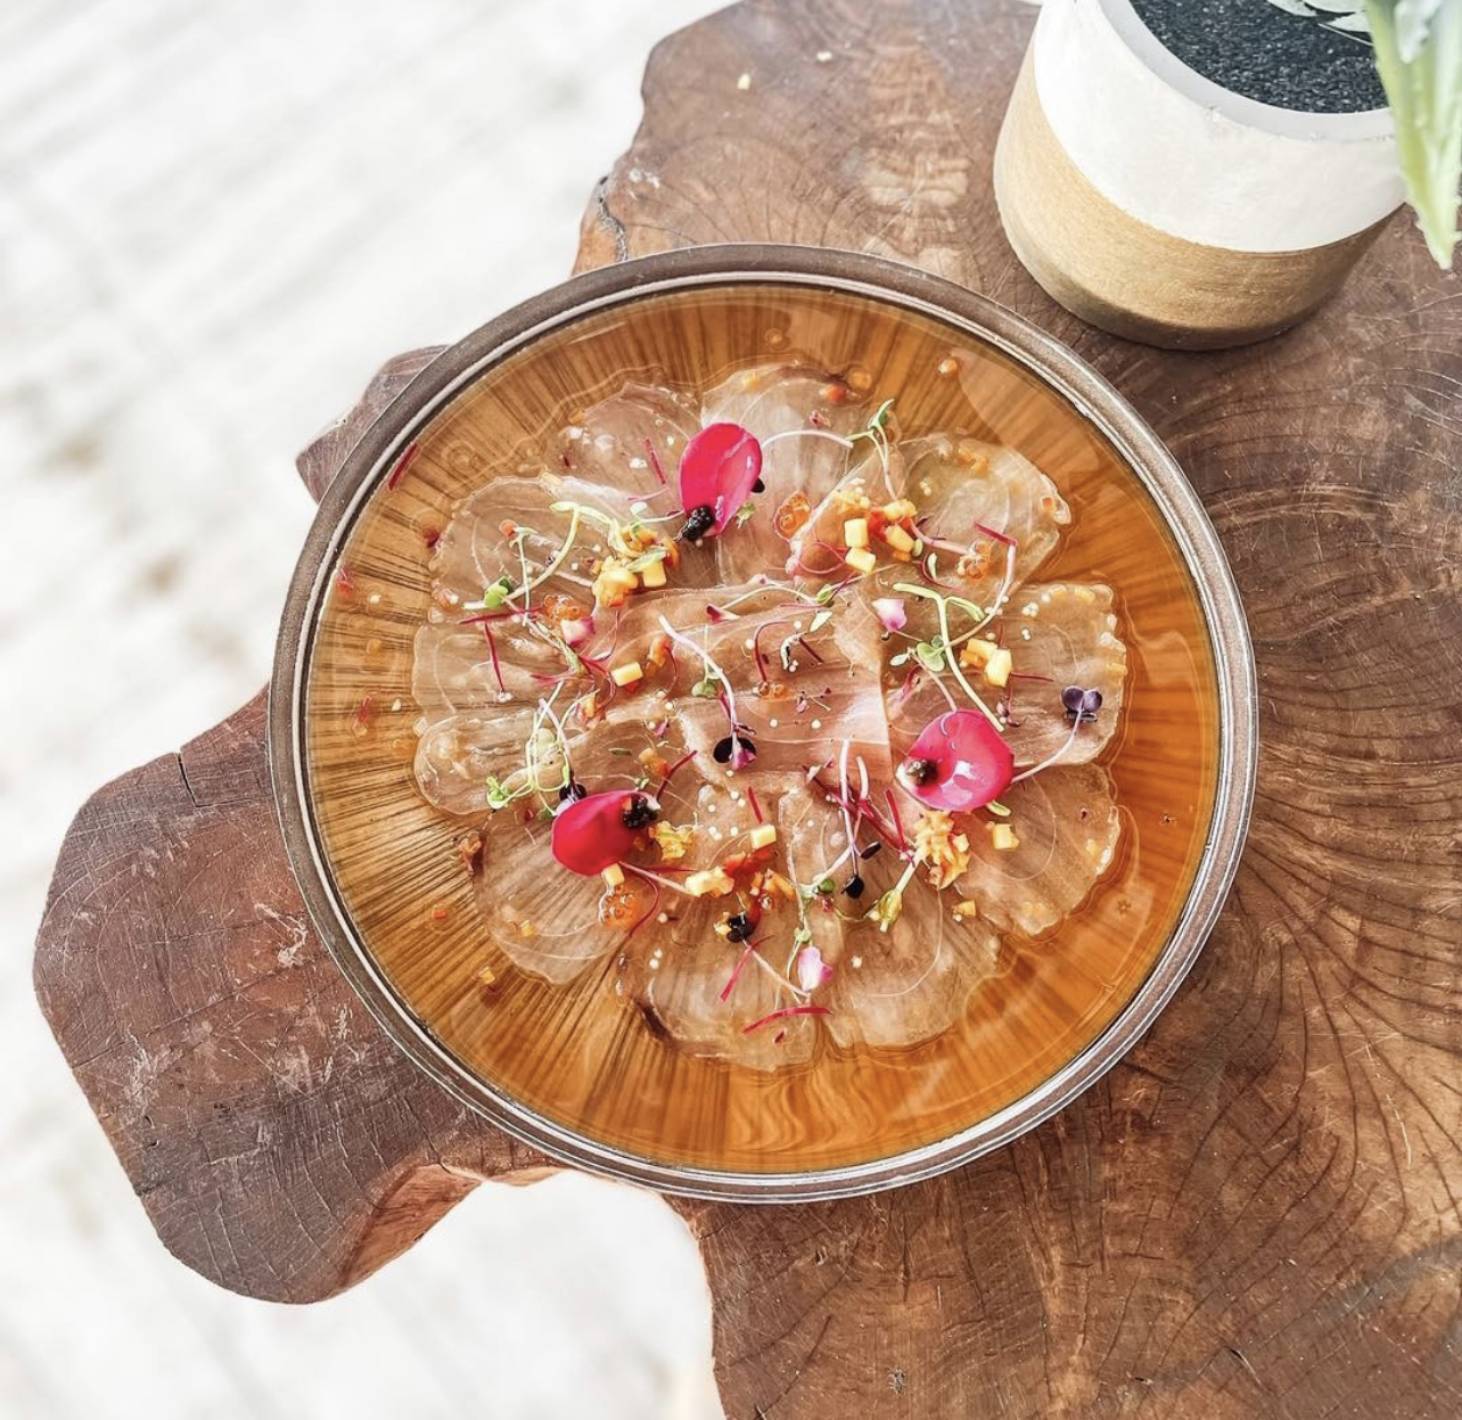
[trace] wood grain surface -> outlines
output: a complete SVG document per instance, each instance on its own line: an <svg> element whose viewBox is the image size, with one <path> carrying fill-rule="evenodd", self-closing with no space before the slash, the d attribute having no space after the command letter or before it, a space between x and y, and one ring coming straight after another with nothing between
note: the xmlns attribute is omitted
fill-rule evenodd
<svg viewBox="0 0 1462 1420"><path fill-rule="evenodd" d="M904 257L1001 300L1072 344L1137 404L1182 459L1223 535L1253 623L1263 701L1263 765L1251 843L1229 908L1189 982L1140 1048L1083 1099L1016 1145L942 1180L876 1198L793 1210L677 1203L703 1248L714 1299L718 1375L729 1416L910 1415L1445 1416L1459 1406L1459 1130L1457 954L1462 893L1459 754L1462 299L1402 222L1384 233L1339 297L1301 328L1265 345L1210 356L1153 352L1085 329L1043 297L1004 244L989 191L993 141L1032 18L1025 5L904 0L873 6L743 3L668 40L651 57L643 129L585 214L582 267L691 242L735 238L822 242ZM421 1082L353 1001L306 924L273 827L256 702L191 746L116 781L88 804L67 837L38 947L36 985L54 1029L166 1244L203 1274L250 1294L302 1301L338 1290L405 1245L461 1195L462 1175L531 1177L541 1167Z"/></svg>

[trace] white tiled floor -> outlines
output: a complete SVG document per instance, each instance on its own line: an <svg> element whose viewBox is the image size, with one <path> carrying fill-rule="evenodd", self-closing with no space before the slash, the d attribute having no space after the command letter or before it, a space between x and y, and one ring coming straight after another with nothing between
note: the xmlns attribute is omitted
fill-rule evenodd
<svg viewBox="0 0 1462 1420"><path fill-rule="evenodd" d="M298 1311L242 1301L202 1283L163 1253L48 1037L29 990L29 954L52 858L69 815L96 783L179 743L234 709L265 680L282 591L311 509L292 472L292 454L394 350L451 338L568 272L584 200L634 130L642 62L654 39L714 7L703 0L416 0L409 4L155 0L8 0L0 9L0 448L0 643L6 688L0 706L0 900L7 949L0 957L0 1280L0 1414L19 1417L460 1417L695 1416L718 1413L708 1391L709 1320L695 1247L658 1199L574 1178L526 1190L480 1190L406 1258L335 1303Z"/></svg>

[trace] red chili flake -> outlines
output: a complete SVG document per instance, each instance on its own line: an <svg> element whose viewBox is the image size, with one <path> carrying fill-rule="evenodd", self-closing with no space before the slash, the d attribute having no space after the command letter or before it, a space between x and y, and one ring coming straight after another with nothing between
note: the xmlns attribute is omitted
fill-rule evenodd
<svg viewBox="0 0 1462 1420"><path fill-rule="evenodd" d="M748 786L746 791L748 802L759 825L765 821L753 787Z"/></svg>
<svg viewBox="0 0 1462 1420"><path fill-rule="evenodd" d="M812 427L821 429L829 427L830 421L827 416L819 410L814 410L809 417L809 423Z"/></svg>
<svg viewBox="0 0 1462 1420"><path fill-rule="evenodd" d="M566 470L572 470L574 466L569 451L565 450L560 453L560 460L562 467Z"/></svg>
<svg viewBox="0 0 1462 1420"><path fill-rule="evenodd" d="M774 1021L800 1016L824 1016L830 1014L829 1008L819 1005L800 1005L778 1009L762 1017L743 1028L743 1034L750 1034L761 1027Z"/></svg>
<svg viewBox="0 0 1462 1420"><path fill-rule="evenodd" d="M482 627L488 646L493 672L501 693L506 693L506 689L503 679L496 644L489 625L484 620Z"/></svg>
<svg viewBox="0 0 1462 1420"><path fill-rule="evenodd" d="M785 1029L778 1031L774 1038L774 1044L780 1044L784 1042L787 1034Z"/></svg>
<svg viewBox="0 0 1462 1420"><path fill-rule="evenodd" d="M419 447L418 442L414 441L407 446L397 461L386 481L386 488L393 491L399 484L405 473L414 460L418 452Z"/></svg>
<svg viewBox="0 0 1462 1420"><path fill-rule="evenodd" d="M339 567L336 574L336 589L338 594L344 597L354 597L356 586L348 567L342 563Z"/></svg>
<svg viewBox="0 0 1462 1420"><path fill-rule="evenodd" d="M433 923L439 925L447 921L449 914L449 910L446 904L441 903L437 903L430 909L430 918Z"/></svg>
<svg viewBox="0 0 1462 1420"><path fill-rule="evenodd" d="M665 486L667 481L661 462L651 440L647 437L644 441L644 446L653 471L660 485Z"/></svg>
<svg viewBox="0 0 1462 1420"><path fill-rule="evenodd" d="M360 702L353 715L353 728L356 734L363 734L369 725L374 711L373 696L367 695Z"/></svg>
<svg viewBox="0 0 1462 1420"><path fill-rule="evenodd" d="M440 530L434 527L428 527L422 530L423 540L428 551L434 550L439 542L441 535Z"/></svg>

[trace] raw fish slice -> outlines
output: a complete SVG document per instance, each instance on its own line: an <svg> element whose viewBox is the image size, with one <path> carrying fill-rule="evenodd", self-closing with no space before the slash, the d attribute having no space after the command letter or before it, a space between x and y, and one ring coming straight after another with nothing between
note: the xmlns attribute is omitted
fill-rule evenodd
<svg viewBox="0 0 1462 1420"><path fill-rule="evenodd" d="M866 516L858 501L865 496L872 507L879 507L894 499L893 489L903 488L900 459L897 449L891 450L887 476L877 449L867 445L851 454L849 470L812 508L807 520L788 542L787 573L805 582L839 581L853 574L843 559L844 525L850 518ZM881 544L874 549L883 561L889 557L889 549ZM904 574L916 570L905 565Z"/></svg>
<svg viewBox="0 0 1462 1420"><path fill-rule="evenodd" d="M1080 764L1097 757L1115 733L1122 712L1127 665L1126 645L1118 638L1112 590L1102 584L1032 583L1021 587L1000 620L1005 645L1011 649L1015 675L1011 678L1008 736L1018 766L1034 765L1060 750L1070 736L1071 722L1061 702L1062 690L1073 685L1100 691L1103 704L1094 721L1082 725L1073 742L1061 755L1061 764Z"/></svg>
<svg viewBox="0 0 1462 1420"><path fill-rule="evenodd" d="M475 889L489 938L519 967L558 985L572 980L596 959L624 943L634 922L649 906L653 893L627 871L624 891L609 904L610 891L601 877L573 873L552 859L549 841L550 825L543 816L557 805L534 796L519 800L489 815L482 827L485 850ZM648 744L643 725L634 720L602 724L568 742L573 778L591 793L618 788L635 790L643 773L636 756ZM677 821L691 817L694 811L678 780L657 794L664 817ZM543 779L559 782L562 763L552 751L544 757ZM649 842L634 857L652 866L660 859L659 849ZM674 756L679 748L666 745L664 753ZM609 915L608 906L618 903L618 911Z"/></svg>
<svg viewBox="0 0 1462 1420"><path fill-rule="evenodd" d="M528 633L519 618L506 618L485 624L492 633L493 645L488 644L483 624L427 623L416 632L412 673L412 695L428 716L511 703L535 703L559 683L566 683L565 702L592 687L592 677L586 668L576 675L569 673L563 650ZM494 645L498 656L496 672L491 658Z"/></svg>
<svg viewBox="0 0 1462 1420"><path fill-rule="evenodd" d="M1072 514L1051 479L1013 449L938 433L896 445L902 494L918 506L917 520L927 549L934 554L937 578L948 590L990 609L1004 585L1008 570L1007 546L979 529L979 524L1016 541L1013 587L1028 579L1053 552ZM894 583L910 580L907 566L891 562L869 578L871 595L891 595ZM935 625L933 603L909 600L910 630L932 636ZM968 555L977 564L963 573L957 571L961 555Z"/></svg>
<svg viewBox="0 0 1462 1420"><path fill-rule="evenodd" d="M630 382L618 393L591 407L578 422L563 431L559 439L560 468L573 476L651 503L651 516L676 512L675 473L686 442L700 428L698 408L692 400L670 389Z"/></svg>
<svg viewBox="0 0 1462 1420"><path fill-rule="evenodd" d="M770 1022L749 1032L747 1028L775 1010L798 1004L801 999L768 968L782 965L796 926L796 909L782 898L772 898L750 941L757 942L760 961L747 953L747 944L732 942L714 930L718 921L747 909L751 900L743 893L692 900L666 890L658 906L671 917L655 943L632 943L626 954L625 988L654 1028L663 1029L686 1052L768 1070L807 1059L817 1040L817 1021L800 1017ZM683 864L694 869L725 861L730 854L747 851L747 836L757 821L743 793L703 782L695 794L696 833ZM762 812L770 818L777 807L759 796ZM778 866L778 850L767 852L770 867Z"/></svg>
<svg viewBox="0 0 1462 1420"><path fill-rule="evenodd" d="M809 903L808 927L834 972L814 999L831 1009L823 1024L837 1044L893 1048L913 1045L941 1033L962 1016L972 989L994 970L998 940L989 926L975 919L962 921L953 918L954 893L939 893L918 873L903 887L901 912L886 933L864 916L901 878L906 864L889 844L857 863L864 890L855 900L844 892L851 864L846 862L834 872L835 893ZM782 816L790 866L800 882L814 877L843 854L848 839L840 810L812 793L783 801ZM878 837L864 826L859 837L864 847Z"/></svg>
<svg viewBox="0 0 1462 1420"><path fill-rule="evenodd" d="M512 527L527 530L523 544L529 577L536 577L559 554L573 518L570 512L551 512L552 504L571 500L624 523L631 519L629 497L574 479L545 474L537 478L500 477L464 498L439 540L431 564L439 606L455 596L454 606L482 599L484 589L506 575L517 587L524 579L523 561L512 535ZM531 591L535 605L549 594L571 597L586 608L592 605L590 563L605 551L605 530L601 523L581 517L573 547L553 575Z"/></svg>
<svg viewBox="0 0 1462 1420"><path fill-rule="evenodd" d="M746 428L763 444L762 493L753 496L755 513L744 526L732 525L713 541L721 581L732 584L783 566L788 548L774 526L776 512L793 493L800 493L815 507L845 472L850 450L832 434L845 439L866 422L866 409L853 402L845 387L823 372L793 366L765 365L735 373L705 396L702 412L702 425L730 421Z"/></svg>
<svg viewBox="0 0 1462 1420"><path fill-rule="evenodd" d="M991 824L979 824L973 816L964 823L972 851L972 864L956 885L958 891L978 904L981 917L997 928L1035 936L1066 918L1086 897L1112 861L1120 834L1120 822L1112 781L1103 769L1092 764L1073 767L1054 767L1010 788L1002 801L1012 810L1008 822L1020 842L1014 850L996 851L991 845Z"/></svg>
<svg viewBox="0 0 1462 1420"><path fill-rule="evenodd" d="M991 709L1008 716L1006 734L1018 768L1029 767L1063 749L1072 727L1060 696L1072 684L1101 692L1104 702L1095 720L1083 725L1059 762L1077 764L1096 758L1116 730L1122 706L1126 671L1126 648L1117 635L1112 590L1100 584L1033 583L1022 587L990 632L997 632L1012 655L1013 672L1004 690L989 684L979 669L966 666L964 674ZM928 722L951 707L932 676L911 664L896 669L900 678L885 689L885 703L895 757L903 756ZM958 707L970 703L947 670L942 682Z"/></svg>
<svg viewBox="0 0 1462 1420"><path fill-rule="evenodd" d="M809 767L826 759L832 745L849 740L873 777L887 779L892 767L879 678L877 623L859 602L847 601L830 608L831 617L814 632L810 626L821 609L793 599L783 604L706 627L689 638L715 660L733 684L736 716L756 750L756 761L747 772L753 781L789 788L804 778ZM727 710L718 700L680 693L673 700L674 713L688 744L706 758L731 733ZM681 688L688 689L704 672L693 650L677 644ZM779 652L783 642L801 631L801 638L788 646L786 663Z"/></svg>
<svg viewBox="0 0 1462 1420"><path fill-rule="evenodd" d="M445 715L430 722L423 729L416 751L414 771L419 790L430 804L448 813L465 816L487 812L487 777L503 778L522 765L525 744L534 718L532 710L512 705L501 709Z"/></svg>

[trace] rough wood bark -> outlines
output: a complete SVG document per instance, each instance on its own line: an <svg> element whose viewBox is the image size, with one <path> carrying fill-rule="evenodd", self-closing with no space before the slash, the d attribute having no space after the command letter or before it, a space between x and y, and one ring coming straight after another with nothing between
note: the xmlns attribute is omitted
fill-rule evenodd
<svg viewBox="0 0 1462 1420"><path fill-rule="evenodd" d="M1206 357L1149 351L1083 328L1044 298L1004 245L989 192L993 141L1031 20L1020 4L807 0L737 5L661 44L647 70L642 131L588 206L580 267L694 241L735 238L821 242L901 256L998 298L1069 341L1132 397L1182 458L1225 539L1254 627L1263 699L1263 766L1251 846L1230 908L1190 981L1139 1050L1082 1100L1012 1148L945 1179L875 1199L787 1210L676 1203L702 1244L715 1301L717 1373L729 1416L910 1415L1442 1416L1458 1411L1462 1168L1457 963L1462 882L1461 606L1459 602L1462 302L1404 223L1392 225L1338 299L1299 330L1263 346ZM256 701L199 741L108 786L82 811L64 846L37 956L37 989L58 1037L167 1246L208 1277L252 1294L305 1301L345 1286L403 1247L461 1195L464 1175L528 1175L541 1166L416 1078L338 980L304 919L273 827ZM399 377L388 365L361 407L301 461L316 489Z"/></svg>

